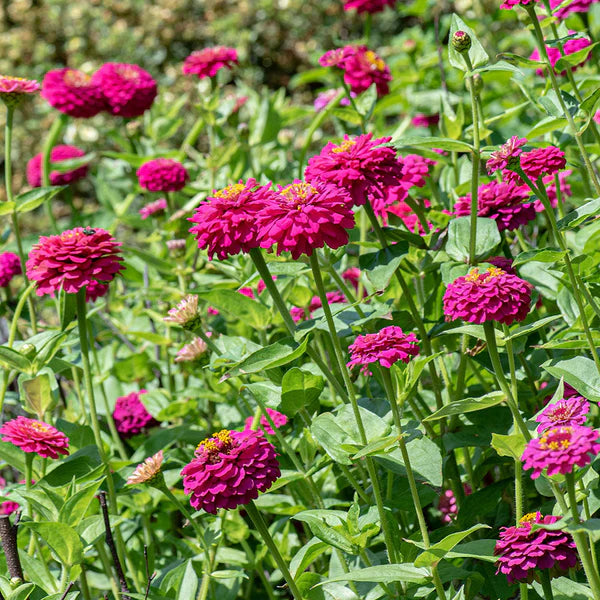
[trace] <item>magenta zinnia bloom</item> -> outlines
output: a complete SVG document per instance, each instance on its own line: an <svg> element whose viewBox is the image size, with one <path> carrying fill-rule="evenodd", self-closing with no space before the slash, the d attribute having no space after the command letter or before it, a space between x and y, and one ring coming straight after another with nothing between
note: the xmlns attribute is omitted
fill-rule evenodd
<svg viewBox="0 0 600 600"><path fill-rule="evenodd" d="M592 41L587 38L577 38L569 40L563 44L563 48L565 56L575 53L591 45ZM546 49L550 63L553 67L562 56L560 49L556 47L546 46ZM540 59L540 55L537 47L530 56L530 60L539 61ZM571 67L571 71L574 71L581 66L591 58L591 52L582 62ZM539 76L544 76L544 69L537 69L536 72ZM563 70L560 75L566 75L566 70ZM573 34L577 32L569 30L569 34Z"/></svg>
<svg viewBox="0 0 600 600"><path fill-rule="evenodd" d="M345 47L333 49L328 51L320 57L318 61L320 65L326 67L337 66L341 68L344 62L355 50L355 46L345 46Z"/></svg>
<svg viewBox="0 0 600 600"><path fill-rule="evenodd" d="M382 217L384 224L387 224L390 213L401 219L402 221L409 231L414 232L417 230L420 235L424 235L425 231L416 214L413 210L403 199L390 205L384 207ZM422 203L422 208L429 208L432 204L426 199L417 202ZM428 228L432 230L433 226L432 223L427 222Z"/></svg>
<svg viewBox="0 0 600 600"><path fill-rule="evenodd" d="M138 178L139 185L143 188L153 192L170 192L179 191L184 188L189 178L189 174L183 165L176 160L163 158L157 158L144 163L137 169L136 174Z"/></svg>
<svg viewBox="0 0 600 600"><path fill-rule="evenodd" d="M557 189L554 175L546 175L542 180L550 203L552 207L556 207L558 203ZM572 190L566 178L572 174L572 169L559 172L558 176L561 196L564 200L565 197L572 196ZM534 205L536 212L544 212L544 207L540 200L536 198Z"/></svg>
<svg viewBox="0 0 600 600"><path fill-rule="evenodd" d="M373 139L371 133L350 138L347 134L341 144L328 143L319 154L310 158L305 173L306 181L320 180L341 187L349 193L353 204L357 206L363 205L367 199L379 198L382 202L386 197L388 186L400 186L403 181L403 163L398 160L395 149L381 145L391 141L390 137Z"/></svg>
<svg viewBox="0 0 600 600"><path fill-rule="evenodd" d="M266 289L266 285L263 279L260 279L257 285L257 294L260 295ZM272 280L275 281L277 280L277 276L272 276Z"/></svg>
<svg viewBox="0 0 600 600"><path fill-rule="evenodd" d="M88 171L88 166L85 165L66 172L50 171L50 183L54 186L67 185L85 177ZM84 156L85 152L78 147L67 145L58 145L51 150L50 157L52 163L55 163ZM42 184L42 153L39 153L29 160L27 164L27 181L31 187L40 187Z"/></svg>
<svg viewBox="0 0 600 600"><path fill-rule="evenodd" d="M277 430L288 423L288 419L286 415L276 410L267 407L266 410ZM274 431L265 415L261 415L259 423L262 430L269 435L275 435L275 431ZM249 430L254 422L254 417L250 416L245 421L245 430Z"/></svg>
<svg viewBox="0 0 600 600"><path fill-rule="evenodd" d="M290 251L294 260L303 254L311 256L314 250L326 246L335 249L346 244L348 240L348 229L354 228L354 217L348 196L345 191L338 187L317 181L309 184L295 179L293 184L283 187L279 186L279 190L257 215L257 237L262 248L270 248L277 245L277 256L284 251Z"/></svg>
<svg viewBox="0 0 600 600"><path fill-rule="evenodd" d="M566 164L565 153L555 146L549 146L545 148L537 148L525 153L521 157L521 167L527 176L534 181L541 176L552 175L565 168Z"/></svg>
<svg viewBox="0 0 600 600"><path fill-rule="evenodd" d="M516 581L527 582L531 583L537 575L536 570L549 570L551 578L566 574L568 570L576 566L578 561L576 547L571 535L564 531L541 529L531 532L532 523L550 524L558 521L560 517L549 515L543 516L539 512L526 515L521 519L518 526L500 528L500 538L496 544L494 554L499 556L497 572L505 574L510 585Z"/></svg>
<svg viewBox="0 0 600 600"><path fill-rule="evenodd" d="M195 457L182 471L184 490L185 494L191 494L190 505L196 509L215 514L219 508L234 509L240 505L244 505L257 498L259 493L267 490L280 475L280 471L274 446L266 440L262 431L246 430L242 432L223 430L201 442L196 449Z"/></svg>
<svg viewBox="0 0 600 600"><path fill-rule="evenodd" d="M446 320L461 319L468 322L480 324L489 321L497 321L509 325L516 321L521 321L525 319L529 311L531 299L532 284L493 266L483 273L479 273L479 268L474 268L465 276L459 277L447 287L443 300Z"/></svg>
<svg viewBox="0 0 600 600"><path fill-rule="evenodd" d="M17 254L9 252L0 253L0 287L8 287L9 284L13 277L22 273L20 260Z"/></svg>
<svg viewBox="0 0 600 600"><path fill-rule="evenodd" d="M530 192L528 187L514 182L501 182L493 181L478 188L478 216L490 218L496 220L499 231L512 230L526 224L535 218L535 209L532 203L522 203L529 198ZM471 211L471 193L459 198L454 206L454 215L459 216L469 216Z"/></svg>
<svg viewBox="0 0 600 600"><path fill-rule="evenodd" d="M411 120L411 126L419 128L425 128L432 127L438 125L440 118L439 114L427 115L422 113L417 113Z"/></svg>
<svg viewBox="0 0 600 600"><path fill-rule="evenodd" d="M247 252L251 249L259 247L259 240L257 234L256 220L258 212L262 210L275 194L269 185L261 186L251 177L246 183L242 181L215 192L197 207L193 216L187 220L197 224L188 230L196 236L199 248L207 250L210 260L216 254L221 260L241 252Z"/></svg>
<svg viewBox="0 0 600 600"><path fill-rule="evenodd" d="M74 69L64 68L47 72L42 83L42 97L46 99L48 103L61 112L73 117L88 118L94 116L106 108L106 100L100 86L86 74Z"/></svg>
<svg viewBox="0 0 600 600"><path fill-rule="evenodd" d="M511 9L517 6L524 6L540 1L538 0L505 0L500 6L501 9Z"/></svg>
<svg viewBox="0 0 600 600"><path fill-rule="evenodd" d="M33 246L26 265L27 276L30 280L38 282L36 293L40 296L47 294L53 295L62 288L68 293L76 293L92 281L109 283L124 267L119 263L123 260L119 252L119 243L104 229L76 228L55 236L43 237Z"/></svg>
<svg viewBox="0 0 600 600"><path fill-rule="evenodd" d="M92 82L99 86L106 99L109 112L114 115L129 118L138 117L151 107L157 93L157 84L150 74L136 64L120 63L106 63L92 75Z"/></svg>
<svg viewBox="0 0 600 600"><path fill-rule="evenodd" d="M344 71L344 81L356 95L365 91L373 84L375 84L378 96L381 97L389 93L389 83L392 79L389 67L385 63L374 51L370 50L365 46L355 47L353 52L348 55L340 66Z"/></svg>
<svg viewBox="0 0 600 600"><path fill-rule="evenodd" d="M397 0L345 0L344 9L346 11L354 9L359 13L365 13L374 14L383 11L386 6L393 8L395 5Z"/></svg>
<svg viewBox="0 0 600 600"><path fill-rule="evenodd" d="M185 59L182 70L185 75L196 74L200 80L207 77L213 78L222 68L232 69L233 65L238 64L238 59L237 50L233 48L222 46L210 47L195 51Z"/></svg>
<svg viewBox="0 0 600 600"><path fill-rule="evenodd" d="M58 458L58 454L65 455L69 454L68 449L69 439L61 432L51 425L41 421L20 416L3 424L0 431L2 441L11 443L28 453L35 453L44 458L48 457L54 459Z"/></svg>
<svg viewBox="0 0 600 600"><path fill-rule="evenodd" d="M598 2L598 0L572 0L569 4L554 12L554 15L560 19L565 19L569 15L573 13L587 13L592 5ZM550 0L550 7L553 9L563 3L563 0Z"/></svg>
<svg viewBox="0 0 600 600"><path fill-rule="evenodd" d="M350 267L344 271L341 275L344 281L348 282L352 285L355 290L358 290L358 287L361 273L359 267Z"/></svg>
<svg viewBox="0 0 600 600"><path fill-rule="evenodd" d="M407 363L419 353L418 340L414 333L405 334L399 326L388 326L373 334L359 335L349 347L351 359L346 365L351 368L360 364L362 372L368 373L367 365L377 361L383 367L390 368L395 362L400 361Z"/></svg>
<svg viewBox="0 0 600 600"><path fill-rule="evenodd" d="M155 214L164 212L167 208L167 202L165 198L161 198L157 200L149 203L143 207L139 210L142 220L144 220Z"/></svg>
<svg viewBox="0 0 600 600"><path fill-rule="evenodd" d="M251 299L255 299L255 297L254 290L250 287L242 287L237 291L241 294Z"/></svg>
<svg viewBox="0 0 600 600"><path fill-rule="evenodd" d="M486 164L487 171L490 174L498 170L506 169L511 161L517 158L522 152L521 147L527 143L527 139L514 136L502 145L498 151L492 152Z"/></svg>
<svg viewBox="0 0 600 600"><path fill-rule="evenodd" d="M592 458L600 452L600 444L596 441L600 434L598 431L581 425L555 427L545 430L541 437L529 441L522 455L523 466L524 470L533 469L531 479L537 479L546 468L547 475L551 476L558 473L565 474L572 472L575 465L582 467L590 463Z"/></svg>
<svg viewBox="0 0 600 600"><path fill-rule="evenodd" d="M132 392L125 396L117 398L113 413L113 417L117 430L122 438L128 438L141 433L150 428L159 425L159 422L147 411L140 398L142 394L146 393L146 389L142 389L138 392Z"/></svg>
<svg viewBox="0 0 600 600"><path fill-rule="evenodd" d="M590 404L586 399L580 396L573 396L569 398L564 398L552 404L548 404L540 414L534 419L541 424L537 428L538 434L548 429L553 427L564 426L583 425L590 410Z"/></svg>
<svg viewBox="0 0 600 600"><path fill-rule="evenodd" d="M438 500L438 509L442 514L441 521L446 524L450 523L455 519L458 514L458 509L455 495L451 489L447 489L443 491ZM469 496L472 492L472 488L467 484L463 484L464 494Z"/></svg>

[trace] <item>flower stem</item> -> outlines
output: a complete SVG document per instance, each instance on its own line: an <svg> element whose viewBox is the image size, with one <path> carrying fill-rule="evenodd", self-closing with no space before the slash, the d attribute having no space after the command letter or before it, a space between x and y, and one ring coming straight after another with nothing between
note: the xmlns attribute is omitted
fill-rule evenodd
<svg viewBox="0 0 600 600"><path fill-rule="evenodd" d="M545 600L554 600L550 578L550 573L549 569L541 569L541 583Z"/></svg>
<svg viewBox="0 0 600 600"><path fill-rule="evenodd" d="M302 600L302 596L280 552L271 535L265 522L253 501L251 501L245 507L246 511L265 543L268 549L278 566L282 574L288 585L290 591L295 600Z"/></svg>
<svg viewBox="0 0 600 600"><path fill-rule="evenodd" d="M44 144L42 155L42 184L45 188L51 186L50 177L51 152L67 122L68 118L67 114L59 113L54 120ZM55 235L59 230L52 209L51 203L47 201L45 205L48 217Z"/></svg>

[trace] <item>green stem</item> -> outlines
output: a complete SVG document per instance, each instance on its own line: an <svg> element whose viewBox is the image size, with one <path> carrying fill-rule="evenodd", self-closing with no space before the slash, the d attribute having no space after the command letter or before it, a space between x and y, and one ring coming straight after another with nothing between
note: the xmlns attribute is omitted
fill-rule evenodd
<svg viewBox="0 0 600 600"><path fill-rule="evenodd" d="M280 552L271 535L265 522L253 501L250 501L244 508L261 536L271 555L277 564L287 584L292 595L295 600L302 600L302 596Z"/></svg>
<svg viewBox="0 0 600 600"><path fill-rule="evenodd" d="M184 160L186 155L186 150L194 145L203 129L205 124L205 120L203 115L200 115L196 120L194 124L190 130L182 143L180 150L180 160Z"/></svg>
<svg viewBox="0 0 600 600"><path fill-rule="evenodd" d="M547 569L541 569L541 577L540 581L542 586L543 591L545 600L554 600L550 578L550 571Z"/></svg>
<svg viewBox="0 0 600 600"><path fill-rule="evenodd" d="M166 485L164 479L155 484L155 487L161 491L185 517L189 522L199 539L198 541L208 553L204 537L204 532L198 523L196 522L191 513L183 503L179 501Z"/></svg>
<svg viewBox="0 0 600 600"><path fill-rule="evenodd" d="M50 175L51 152L67 122L68 118L67 114L59 113L55 118L46 138L42 153L42 186L47 187L51 186ZM48 217L50 221L53 230L55 234L59 231L55 218L52 211L52 206L50 202L46 200L45 205Z"/></svg>

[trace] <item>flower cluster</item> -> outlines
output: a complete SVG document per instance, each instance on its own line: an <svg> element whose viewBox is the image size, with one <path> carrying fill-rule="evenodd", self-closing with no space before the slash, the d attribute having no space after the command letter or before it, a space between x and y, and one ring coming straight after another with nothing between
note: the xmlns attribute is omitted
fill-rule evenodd
<svg viewBox="0 0 600 600"><path fill-rule="evenodd" d="M65 435L50 424L38 420L27 418L19 415L18 417L3 424L0 431L2 441L9 442L18 447L27 453L35 453L44 458L48 458L57 459L59 454L64 455L68 454L69 439Z"/></svg>

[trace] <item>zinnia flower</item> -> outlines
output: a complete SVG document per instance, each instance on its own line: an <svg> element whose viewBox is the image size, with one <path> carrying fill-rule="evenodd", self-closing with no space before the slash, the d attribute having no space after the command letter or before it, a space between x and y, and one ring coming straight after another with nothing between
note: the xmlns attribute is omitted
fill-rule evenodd
<svg viewBox="0 0 600 600"><path fill-rule="evenodd" d="M553 13L558 19L564 19L569 15L573 13L587 13L592 5L598 2L598 0L572 0L570 3ZM559 6L563 3L563 0L550 0L550 7L553 9Z"/></svg>
<svg viewBox="0 0 600 600"><path fill-rule="evenodd" d="M242 432L223 430L201 442L196 449L195 457L182 471L184 492L191 495L190 504L197 510L202 510L214 514L221 508L233 509L240 505L244 505L257 498L259 493L267 490L280 475L280 471L275 449L271 443L266 440L262 431L246 430Z"/></svg>
<svg viewBox="0 0 600 600"><path fill-rule="evenodd" d="M532 479L538 478L546 468L548 477L558 473L564 474L571 473L575 465L582 467L590 463L592 458L600 452L600 444L596 441L600 433L596 430L579 425L553 427L545 430L540 438L536 438L529 441L522 455L523 466L524 470L533 469Z"/></svg>
<svg viewBox="0 0 600 600"><path fill-rule="evenodd" d="M443 298L446 320L461 319L468 322L480 324L489 321L497 321L509 325L516 321L521 321L525 319L529 311L531 299L532 284L493 266L483 273L479 273L479 268L472 269L467 275L458 278L448 286Z"/></svg>
<svg viewBox="0 0 600 600"><path fill-rule="evenodd" d="M187 220L197 224L188 230L196 236L199 248L207 250L210 260L215 254L222 260L232 255L258 247L260 242L257 237L256 220L258 212L262 210L274 193L269 185L259 186L254 178L250 178L246 183L242 181L215 192L197 207L193 216Z"/></svg>
<svg viewBox="0 0 600 600"><path fill-rule="evenodd" d="M222 68L232 69L233 65L238 64L238 57L236 49L223 46L217 46L215 47L210 47L195 51L185 59L182 70L184 75L196 74L200 80L207 77L213 78Z"/></svg>
<svg viewBox="0 0 600 600"><path fill-rule="evenodd" d="M164 459L163 450L161 450L152 456L147 458L143 463L139 464L131 475L127 479L126 484L130 485L135 484L141 484L145 483L150 484L157 480L161 472L161 467Z"/></svg>
<svg viewBox="0 0 600 600"><path fill-rule="evenodd" d="M7 500L0 503L0 515L4 515L8 516L17 511L20 507L19 503ZM0 490L4 490L6 486L6 482L4 478L0 477ZM0 494L5 497L9 497L9 493L5 494Z"/></svg>
<svg viewBox="0 0 600 600"><path fill-rule="evenodd" d="M276 245L278 256L284 251L290 251L294 260L303 254L311 256L314 250L326 246L335 249L346 244L348 240L348 229L354 228L354 218L349 199L345 191L338 187L315 181L311 184L296 180L293 184L279 188L278 192L257 215L257 237L262 248L270 248Z"/></svg>
<svg viewBox="0 0 600 600"><path fill-rule="evenodd" d="M358 290L358 287L361 273L359 267L351 267L342 272L342 276L343 280L348 282L352 285L355 290Z"/></svg>
<svg viewBox="0 0 600 600"><path fill-rule="evenodd" d="M551 577L563 575L570 569L576 566L578 560L575 544L570 534L564 531L541 529L531 532L532 523L550 524L558 521L560 517L549 515L543 516L539 512L526 515L521 519L518 526L500 528L500 538L496 544L494 554L499 556L496 574L501 573L506 574L509 585L515 581L532 582L536 577L536 570L548 570Z"/></svg>
<svg viewBox="0 0 600 600"><path fill-rule="evenodd" d="M0 99L9 107L14 107L26 96L35 93L41 88L37 81L16 77L4 75L0 75Z"/></svg>
<svg viewBox="0 0 600 600"><path fill-rule="evenodd" d="M92 82L99 86L106 99L109 112L114 115L126 118L134 118L140 116L151 107L157 94L157 83L148 72L135 64L109 62L101 66L92 77Z"/></svg>
<svg viewBox="0 0 600 600"><path fill-rule="evenodd" d="M167 208L167 202L165 198L161 198L157 200L147 204L139 210L142 220L148 219L150 216L164 212Z"/></svg>
<svg viewBox="0 0 600 600"><path fill-rule="evenodd" d="M248 287L243 287L238 290L238 294L239 293L251 299L255 299L254 291L252 288Z"/></svg>
<svg viewBox="0 0 600 600"><path fill-rule="evenodd" d="M455 495L451 489L447 489L443 491L438 500L438 510L442 513L441 517L441 521L447 524L452 522L458 514L458 509ZM463 484L464 494L469 496L472 492L472 488L467 484Z"/></svg>
<svg viewBox="0 0 600 600"><path fill-rule="evenodd" d="M501 182L493 181L487 184L481 185L478 189L478 216L494 219L497 223L499 231L512 230L526 224L535 218L535 209L532 203L522 203L529 198L530 192L528 187L514 182ZM471 193L459 198L454 206L454 215L459 216L466 216L471 214Z"/></svg>
<svg viewBox="0 0 600 600"><path fill-rule="evenodd" d="M393 8L397 0L345 0L344 9L346 11L354 9L359 13L368 13L372 14L383 11L386 6Z"/></svg>
<svg viewBox="0 0 600 600"><path fill-rule="evenodd" d="M390 205L384 207L384 213L381 215L385 225L387 223L389 215L392 214L401 219L401 220L409 231L414 232L417 230L420 235L424 235L425 231L417 215L409 205L404 201L402 200ZM422 208L429 208L432 204L426 199L422 199ZM433 225L427 221L428 229L432 229Z"/></svg>
<svg viewBox="0 0 600 600"><path fill-rule="evenodd" d="M59 454L64 455L69 455L68 449L69 439L61 432L51 425L41 421L20 416L3 424L0 431L2 441L11 443L20 448L27 453L35 453L44 458L48 458L57 459Z"/></svg>
<svg viewBox="0 0 600 600"><path fill-rule="evenodd" d="M88 165L83 165L74 169L65 172L53 171L50 172L50 184L54 186L67 185L85 177L88 171ZM66 145L58 145L51 150L50 157L51 163L56 163L75 158L81 157L85 155L84 151L74 146ZM29 160L27 164L27 181L31 187L40 187L42 184L42 153L39 153Z"/></svg>
<svg viewBox="0 0 600 600"><path fill-rule="evenodd" d="M512 136L509 140L502 145L499 150L491 153L486 165L487 171L490 174L498 170L502 170L508 168L509 164L515 161L522 152L521 147L527 143L527 139L516 136Z"/></svg>
<svg viewBox="0 0 600 600"><path fill-rule="evenodd" d="M395 362L400 361L407 363L419 353L418 340L414 333L405 334L399 326L388 326L375 333L363 335L359 335L348 349L350 353L351 359L347 364L350 369L360 364L362 372L368 373L367 365L377 361L383 367L390 368Z"/></svg>
<svg viewBox="0 0 600 600"><path fill-rule="evenodd" d="M501 9L511 9L517 6L526 6L532 3L538 2L540 0L505 0L500 6Z"/></svg>
<svg viewBox="0 0 600 600"><path fill-rule="evenodd" d="M439 114L427 115L421 113L417 113L411 120L411 124L413 127L422 128L434 127L434 126L438 125L440 118Z"/></svg>
<svg viewBox="0 0 600 600"><path fill-rule="evenodd" d="M80 71L68 68L47 71L42 83L42 97L46 99L49 104L61 112L73 117L84 118L91 118L106 108L106 100L100 86L86 74Z"/></svg>
<svg viewBox="0 0 600 600"><path fill-rule="evenodd" d="M260 295L266 289L266 285L263 279L260 279L257 285L257 294ZM272 276L273 281L277 280L277 276Z"/></svg>
<svg viewBox="0 0 600 600"><path fill-rule="evenodd" d="M537 429L538 433L541 433L547 429L554 427L562 426L583 425L590 410L590 404L586 399L580 396L570 396L572 397L562 399L552 404L548 404L540 414L534 418L540 424Z"/></svg>
<svg viewBox="0 0 600 600"><path fill-rule="evenodd" d="M353 204L357 206L363 205L369 199L379 198L383 201L387 196L387 187L401 185L403 181L403 164L398 159L395 149L381 145L391 141L390 137L372 139L372 133L350 138L347 134L341 144L328 143L319 154L310 158L304 175L308 182L319 180L339 186L349 193Z"/></svg>
<svg viewBox="0 0 600 600"><path fill-rule="evenodd" d="M266 408L267 412L277 429L287 424L288 420L287 415L270 408ZM259 423L260 424L260 428L270 435L275 435L275 431L274 431L265 415L261 415ZM245 421L245 430L251 429L255 417L250 416Z"/></svg>
<svg viewBox="0 0 600 600"><path fill-rule="evenodd" d="M512 267L513 260L509 258L502 256L491 257L484 261L490 264L501 269L507 273L513 275L517 275L516 270Z"/></svg>
<svg viewBox="0 0 600 600"><path fill-rule="evenodd" d="M344 71L344 81L356 95L365 91L373 84L375 84L378 96L381 97L389 93L389 83L392 79L389 67L385 63L374 51L370 50L365 46L359 46L354 48L352 52L350 51L340 66Z"/></svg>
<svg viewBox="0 0 600 600"><path fill-rule="evenodd" d="M552 207L556 207L558 203L557 189L554 175L546 175L542 180L550 203ZM572 191L568 181L567 182L567 177L572 174L572 170L565 170L558 173L558 177L561 196L564 201L564 198L572 195ZM536 212L544 212L544 207L540 200L536 198L534 205Z"/></svg>
<svg viewBox="0 0 600 600"><path fill-rule="evenodd" d="M138 392L132 392L128 395L117 398L113 415L117 430L122 438L128 438L139 434L152 427L159 425L159 422L147 411L140 398L141 394L147 393L145 389L142 389Z"/></svg>
<svg viewBox="0 0 600 600"><path fill-rule="evenodd" d="M163 158L158 158L146 162L140 166L136 172L140 186L143 188L153 192L171 192L178 191L184 188L189 178L189 174L183 165L175 160Z"/></svg>
<svg viewBox="0 0 600 600"><path fill-rule="evenodd" d="M164 322L171 322L179 325L186 330L193 331L201 322L201 318L198 311L198 296L189 294L183 298L175 308L171 308L168 312L168 316L164 318Z"/></svg>
<svg viewBox="0 0 600 600"><path fill-rule="evenodd" d="M591 40L587 38L577 38L569 40L563 44L564 55L567 56L585 48L592 44ZM550 63L553 67L563 55L558 47L546 46L546 49ZM576 70L591 58L591 52L583 61L571 67L571 72ZM536 48L529 57L530 60L539 61L540 59L540 55L538 49ZM544 69L537 69L536 72L539 76L544 76ZM566 75L566 70L562 70L561 75ZM575 34L575 31L569 30L569 34Z"/></svg>
<svg viewBox="0 0 600 600"><path fill-rule="evenodd" d="M525 174L534 181L541 176L554 174L565 168L566 164L565 153L555 146L549 146L545 148L537 148L525 153L521 157L521 167Z"/></svg>
<svg viewBox="0 0 600 600"><path fill-rule="evenodd" d="M120 263L122 259L119 253L120 244L104 229L76 228L55 236L43 237L33 246L26 265L27 276L30 280L38 282L36 293L40 296L47 294L53 295L62 288L68 293L76 293L92 281L108 283L124 268Z"/></svg>
<svg viewBox="0 0 600 600"><path fill-rule="evenodd" d="M200 337L196 337L189 343L183 346L178 352L174 361L178 363L181 362L190 362L198 360L206 353L207 347L206 343Z"/></svg>
<svg viewBox="0 0 600 600"><path fill-rule="evenodd" d="M22 273L20 260L18 255L10 252L5 252L0 255L0 287L8 287L13 277Z"/></svg>

